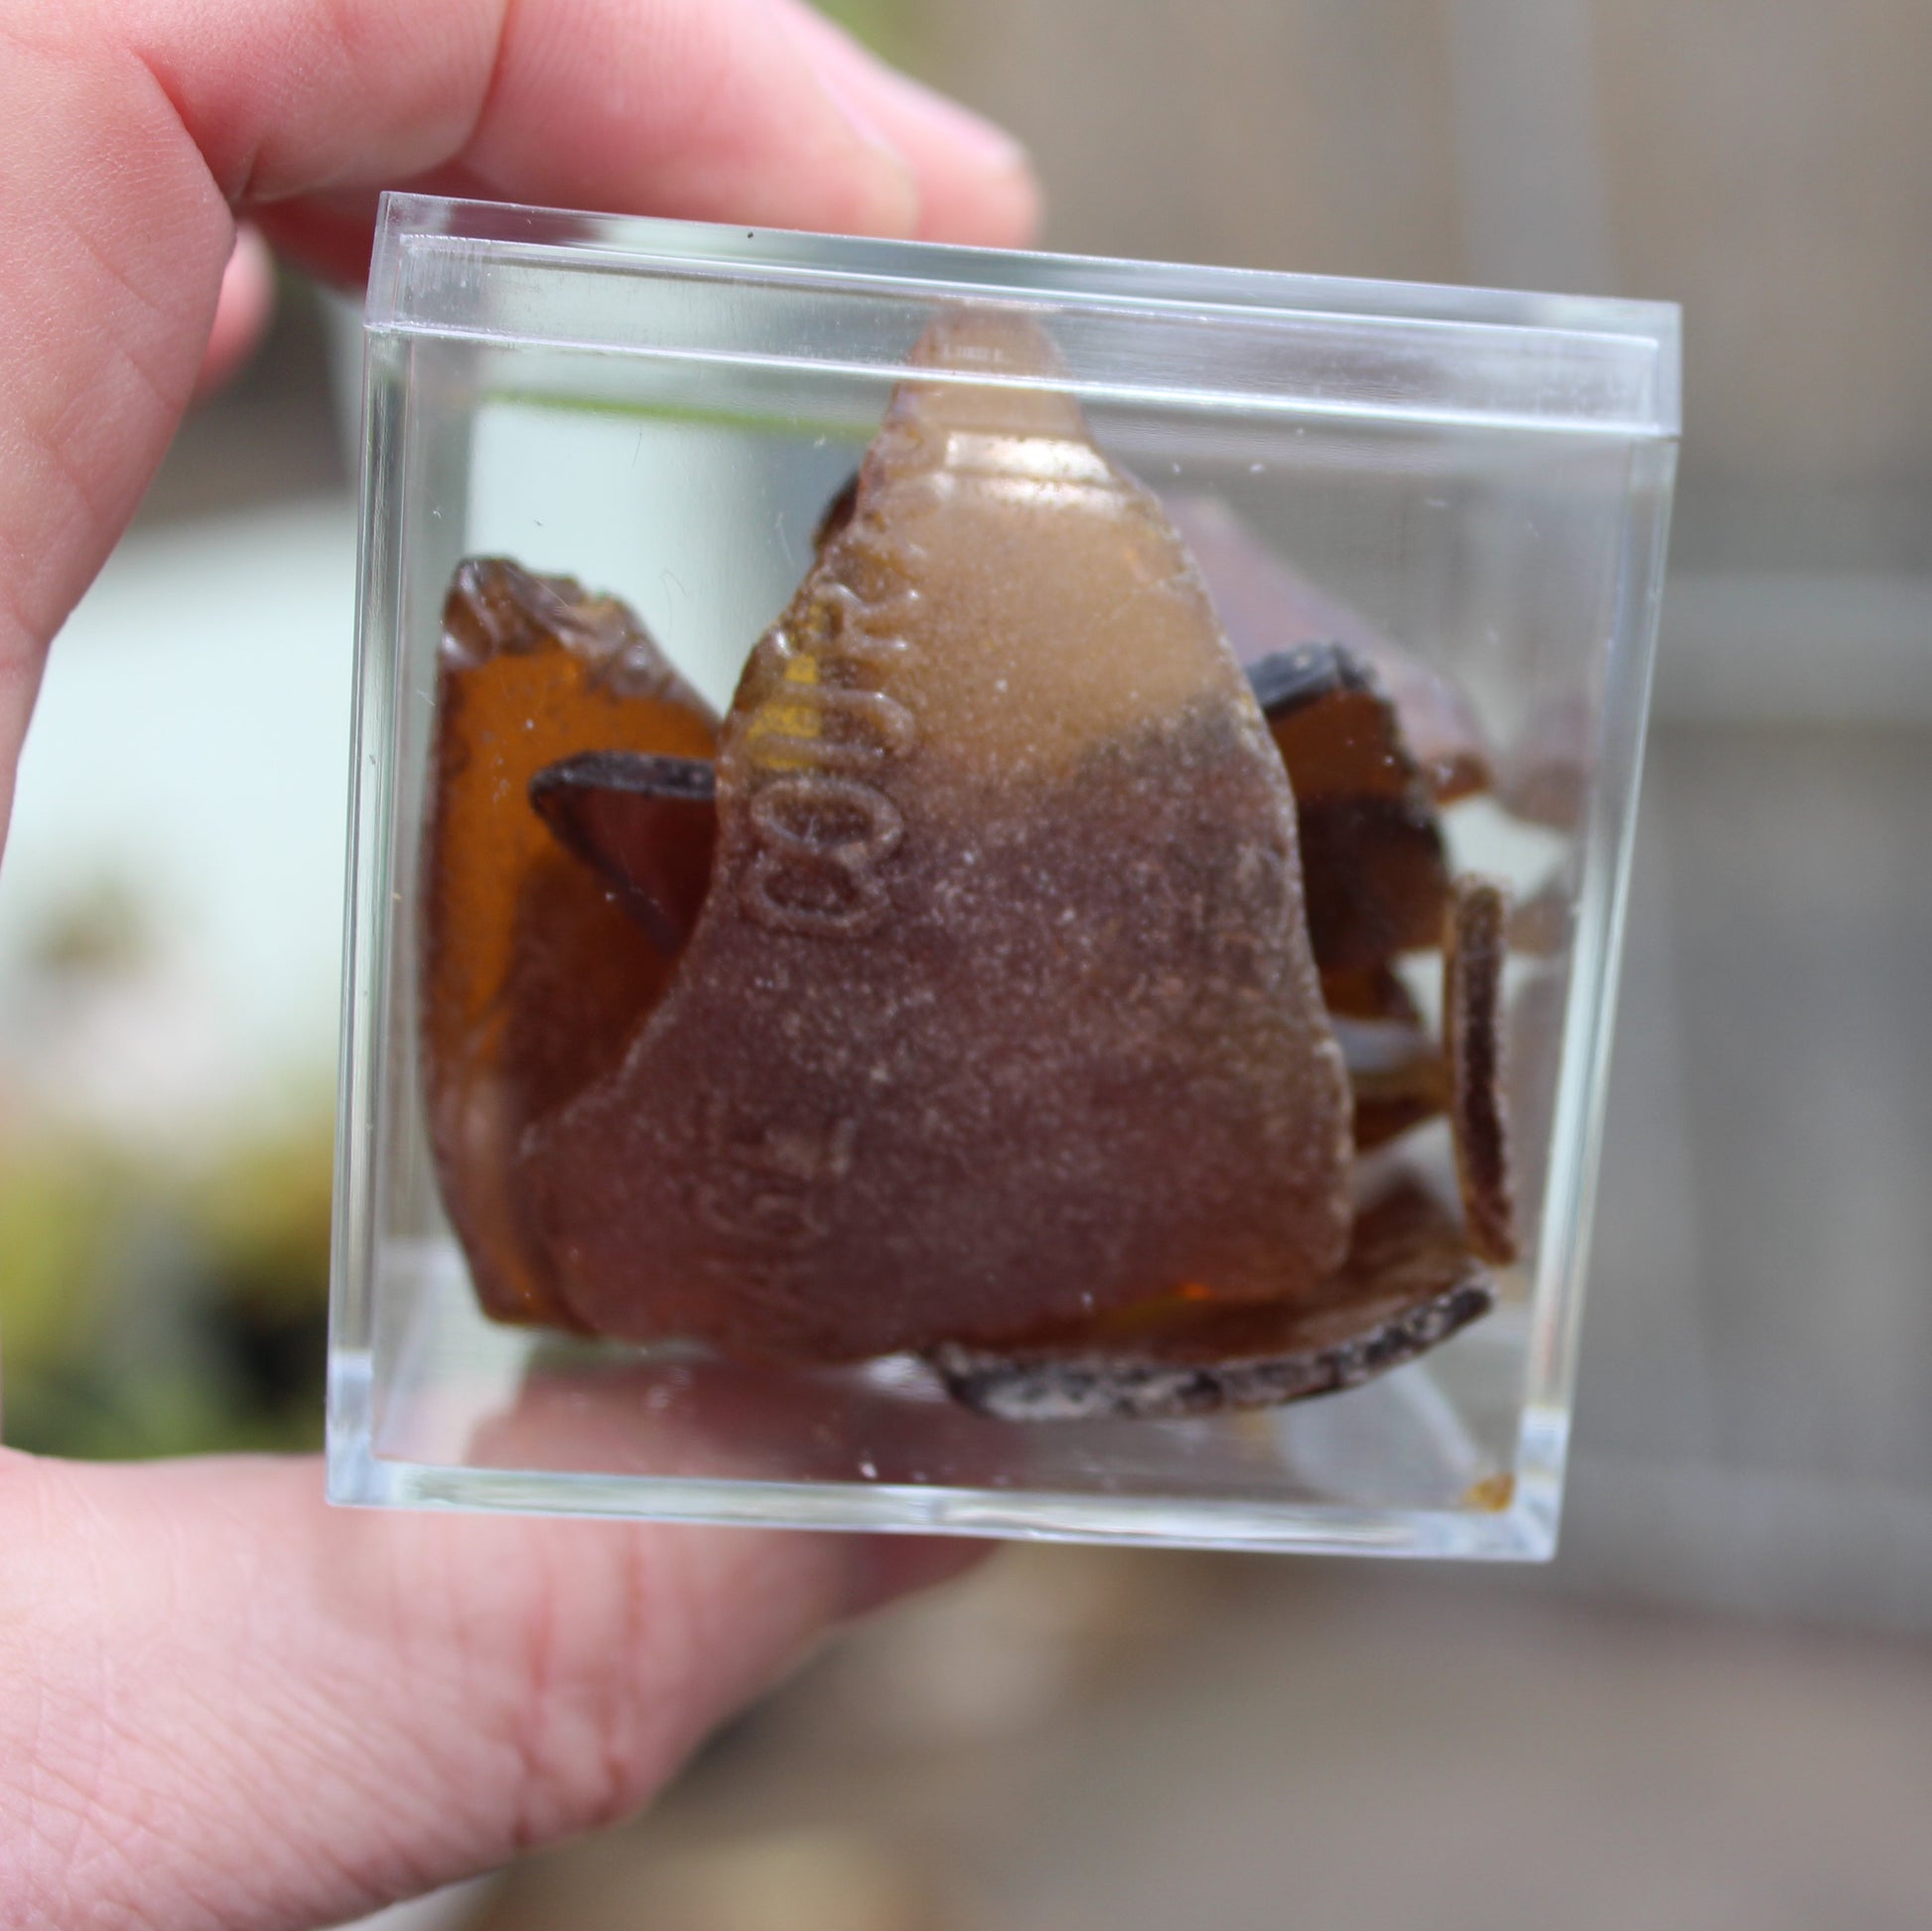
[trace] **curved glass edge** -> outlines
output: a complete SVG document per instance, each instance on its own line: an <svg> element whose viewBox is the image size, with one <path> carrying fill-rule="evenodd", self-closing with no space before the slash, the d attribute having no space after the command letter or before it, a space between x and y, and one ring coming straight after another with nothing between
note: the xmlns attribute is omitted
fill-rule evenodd
<svg viewBox="0 0 1932 1931"><path fill-rule="evenodd" d="M1120 364L1114 389L1158 396L1175 387L1132 350L1158 317L1172 342L1249 343L1227 400L1278 406L1318 363L1330 409L1355 404L1365 413L1669 438L1680 433L1680 311L1671 303L1300 275L1274 271L984 249L587 213L391 193L382 202L364 319L370 331L430 332L498 342L840 365L896 376L907 367L905 315L965 296L1021 302L1086 324L1081 359ZM607 286L633 277L719 285L780 297L759 321L734 309L730 349L713 347L712 323L678 317L683 340L666 339L662 312L643 320ZM881 314L878 330L843 329L837 356L801 350L797 297L817 296ZM1214 392L1197 381L1177 391L1196 403ZM580 285L569 301L557 293L567 277ZM1103 327L1108 317L1130 325L1125 334Z"/></svg>

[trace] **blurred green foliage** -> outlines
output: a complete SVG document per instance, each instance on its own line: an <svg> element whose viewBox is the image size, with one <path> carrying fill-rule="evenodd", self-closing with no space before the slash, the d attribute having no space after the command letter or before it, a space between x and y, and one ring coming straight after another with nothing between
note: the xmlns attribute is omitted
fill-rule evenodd
<svg viewBox="0 0 1932 1931"><path fill-rule="evenodd" d="M130 1457L247 1448L302 1448L321 1442L333 1167L334 1104L330 1081L270 1077L251 1105L237 1101L221 1127L137 1125L71 1090L75 1068L93 1061L93 1076L108 1090L139 1088L140 1068L98 1062L118 1034L95 1024L120 999L165 985L163 936L169 913L140 879L85 875L38 914L0 991L0 1010L10 1022L0 1064L0 1439L30 1450L93 1457ZM144 1011L146 1025L166 1027L173 1011L164 996Z"/></svg>
<svg viewBox="0 0 1932 1931"><path fill-rule="evenodd" d="M25 1135L0 1144L0 1369L4 1370L3 1436L15 1448L84 1456L124 1457L250 1448L297 1449L320 1443L331 1208L333 1108L317 1099L200 1159L189 1177L87 1134Z"/></svg>
<svg viewBox="0 0 1932 1931"><path fill-rule="evenodd" d="M917 0L817 0L818 9L889 62L904 65L913 64L918 51L921 8Z"/></svg>

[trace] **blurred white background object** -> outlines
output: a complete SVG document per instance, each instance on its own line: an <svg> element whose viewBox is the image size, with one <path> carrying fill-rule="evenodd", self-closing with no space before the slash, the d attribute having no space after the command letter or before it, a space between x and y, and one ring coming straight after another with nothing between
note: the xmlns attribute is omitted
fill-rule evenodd
<svg viewBox="0 0 1932 1931"><path fill-rule="evenodd" d="M50 926L90 891L118 894L151 949L146 969L72 1026L50 1028L32 1002L0 1003L0 1045L14 1073L54 1105L176 1139L220 1120L294 1069L327 1077L336 1053L354 580L354 526L348 501L328 497L139 531L123 543L55 643L23 760L0 899L0 984L19 981Z"/></svg>

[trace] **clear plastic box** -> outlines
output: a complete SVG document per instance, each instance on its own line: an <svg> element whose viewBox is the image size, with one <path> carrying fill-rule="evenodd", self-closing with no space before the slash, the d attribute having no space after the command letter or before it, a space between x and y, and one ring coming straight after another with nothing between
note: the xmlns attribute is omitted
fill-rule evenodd
<svg viewBox="0 0 1932 1931"><path fill-rule="evenodd" d="M1339 1552L1538 1559L1555 1546L1621 916L1678 428L1678 323L1672 306L942 248L389 197L369 278L359 658L330 1397L330 1493L341 1502ZM1433 1232L1376 1246L1391 1190L1413 1189Z"/></svg>

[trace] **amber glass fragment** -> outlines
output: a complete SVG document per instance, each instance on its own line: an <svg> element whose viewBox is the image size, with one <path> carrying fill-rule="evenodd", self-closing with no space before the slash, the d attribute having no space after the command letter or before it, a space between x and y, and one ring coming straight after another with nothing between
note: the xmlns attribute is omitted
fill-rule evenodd
<svg viewBox="0 0 1932 1931"><path fill-rule="evenodd" d="M1456 881L1445 948L1445 1021L1449 1110L1470 1247L1485 1259L1500 1264L1517 1258L1505 1095L1502 985L1510 909L1508 891L1492 880L1469 876Z"/></svg>
<svg viewBox="0 0 1932 1931"><path fill-rule="evenodd" d="M1439 924L1448 872L1434 816L1388 801L1341 802L1311 807L1302 814L1301 830L1308 883L1308 920L1316 956L1326 970L1360 969L1431 942L1422 933Z"/></svg>
<svg viewBox="0 0 1932 1931"><path fill-rule="evenodd" d="M510 562L482 558L460 567L445 605L422 893L422 1055L430 1129L445 1206L466 1250L482 1303L497 1317L574 1324L529 1212L516 1155L528 1124L620 1059L627 1038L667 981L670 962L589 867L558 844L530 804L527 787L539 768L590 744L709 758L716 728L703 703L674 676L631 614L614 600L589 596L571 580L536 578Z"/></svg>
<svg viewBox="0 0 1932 1931"><path fill-rule="evenodd" d="M544 767L530 780L530 802L563 844L596 869L668 958L681 951L696 921L709 885L716 835L715 776L709 761L621 752L588 752Z"/></svg>
<svg viewBox="0 0 1932 1931"><path fill-rule="evenodd" d="M1156 499L1097 451L1073 402L1040 385L1051 355L1033 325L991 314L937 324L918 351L935 375L902 384L801 590L753 654L725 726L718 769L718 850L710 891L672 986L623 1058L530 1136L533 1178L579 1320L610 1335L702 1337L741 1357L836 1360L1025 1329L1192 1285L1215 1299L1306 1304L1341 1262L1348 1236L1349 1096L1303 924L1294 806L1281 764L1194 569Z"/></svg>
<svg viewBox="0 0 1932 1931"><path fill-rule="evenodd" d="M1299 806L1338 801L1400 801L1409 798L1421 775L1402 738L1399 720L1372 670L1340 644L1317 642L1279 652L1246 666L1247 677L1289 767Z"/></svg>
<svg viewBox="0 0 1932 1931"><path fill-rule="evenodd" d="M1338 644L1310 644L1249 664L1248 676L1290 774L1297 802L1308 920L1314 956L1324 974L1372 971L1399 952L1439 945L1449 889L1447 857L1435 807L1402 736L1397 715L1372 670Z"/></svg>
<svg viewBox="0 0 1932 1931"><path fill-rule="evenodd" d="M1238 657L1247 665L1317 640L1332 640L1373 672L1399 713L1402 735L1436 803L1444 805L1491 787L1495 758L1465 696L1417 656L1377 630L1360 614L1322 592L1266 547L1217 496L1175 495L1166 505L1195 558Z"/></svg>
<svg viewBox="0 0 1932 1931"><path fill-rule="evenodd" d="M942 1345L929 1357L951 1395L973 1409L1010 1421L1178 1417L1273 1405L1352 1387L1413 1359L1491 1309L1495 1290L1452 1215L1418 1180L1404 1174L1358 1213L1346 1262L1330 1280L1321 1306L1217 1308L1174 1297L1094 1319L1041 1330L1023 1345L1000 1349Z"/></svg>
<svg viewBox="0 0 1932 1931"><path fill-rule="evenodd" d="M821 553L828 542L842 531L850 520L857 500L860 474L856 470L828 501L814 529L812 543L814 555Z"/></svg>

